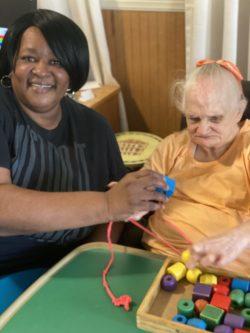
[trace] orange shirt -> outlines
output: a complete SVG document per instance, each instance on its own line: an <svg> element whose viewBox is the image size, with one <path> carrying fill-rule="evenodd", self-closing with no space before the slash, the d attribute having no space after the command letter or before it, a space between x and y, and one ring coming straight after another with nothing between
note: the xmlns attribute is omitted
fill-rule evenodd
<svg viewBox="0 0 250 333"><path fill-rule="evenodd" d="M176 188L174 194L165 205L163 209L157 211L149 220L149 226L151 230L163 236L176 247L183 250L188 246L187 242L170 226L175 225L179 228L195 243L205 237L210 237L225 232L243 222L242 219L250 219L250 121L247 119L241 128L239 133L227 151L217 160L209 162L200 162L194 159L195 146L191 142L187 130L172 134L163 140L156 149L145 167L155 170L176 180ZM159 242L148 235L144 235L143 242L153 251L167 254L172 251L168 250ZM172 221L170 225L166 220Z"/></svg>

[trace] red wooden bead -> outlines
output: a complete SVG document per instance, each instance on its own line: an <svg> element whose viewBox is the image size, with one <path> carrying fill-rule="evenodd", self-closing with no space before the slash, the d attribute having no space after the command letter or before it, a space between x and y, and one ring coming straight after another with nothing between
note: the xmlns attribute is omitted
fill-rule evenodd
<svg viewBox="0 0 250 333"><path fill-rule="evenodd" d="M212 297L210 304L223 310L227 312L229 311L231 303L231 298L229 296L225 296L220 294L215 293Z"/></svg>
<svg viewBox="0 0 250 333"><path fill-rule="evenodd" d="M197 299L195 302L195 311L198 316L201 311L202 313L202 311L208 303L206 300L202 299Z"/></svg>
<svg viewBox="0 0 250 333"><path fill-rule="evenodd" d="M228 296L230 292L230 290L228 286L221 284L216 284L218 285L214 285L213 288L213 292L216 293L226 296Z"/></svg>
<svg viewBox="0 0 250 333"><path fill-rule="evenodd" d="M240 328L235 328L234 331L234 333L249 333L249 330L239 329Z"/></svg>
<svg viewBox="0 0 250 333"><path fill-rule="evenodd" d="M222 276L220 276L218 280L218 283L216 284L220 284L225 285L230 288L231 282L232 279L228 277Z"/></svg>

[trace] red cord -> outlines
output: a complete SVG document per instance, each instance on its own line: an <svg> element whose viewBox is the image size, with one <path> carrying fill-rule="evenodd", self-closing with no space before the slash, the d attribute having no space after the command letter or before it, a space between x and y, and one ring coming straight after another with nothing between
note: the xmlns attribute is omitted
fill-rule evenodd
<svg viewBox="0 0 250 333"><path fill-rule="evenodd" d="M112 238L111 238L113 222L111 221L110 221L107 228L107 235L108 245L110 252L110 258L108 263L106 267L103 271L102 278L102 283L107 293L111 299L113 304L118 307L119 306L123 306L126 311L130 310L130 305L132 301L132 298L128 295L121 295L121 296L117 298L113 293L110 288L109 284L107 280L107 275L114 261L114 253L112 243ZM178 254L181 254L181 251L176 248L164 239L164 238L153 232L148 229L132 218L130 218L127 220L150 235L158 240L167 247L171 248L172 250ZM178 232L183 236L183 238L187 240L187 242L191 244L191 242L183 232L169 221L168 222L172 224L170 225Z"/></svg>
<svg viewBox="0 0 250 333"><path fill-rule="evenodd" d="M103 272L102 277L102 282L105 289L107 293L111 299L113 304L118 307L119 306L123 306L126 311L128 311L130 307L130 304L132 300L130 296L128 295L121 295L121 296L117 298L113 293L110 288L109 284L107 281L106 277L112 264L114 260L114 254L111 237L112 229L113 222L112 221L108 223L107 234L108 245L110 252L111 253L109 261L106 267Z"/></svg>
<svg viewBox="0 0 250 333"><path fill-rule="evenodd" d="M158 240L167 247L171 248L175 253L180 254L181 254L181 251L176 248L164 239L164 238L157 234L151 231L142 225L137 221L131 218L129 218L128 221L135 225L137 227L141 229L148 234L154 238Z"/></svg>

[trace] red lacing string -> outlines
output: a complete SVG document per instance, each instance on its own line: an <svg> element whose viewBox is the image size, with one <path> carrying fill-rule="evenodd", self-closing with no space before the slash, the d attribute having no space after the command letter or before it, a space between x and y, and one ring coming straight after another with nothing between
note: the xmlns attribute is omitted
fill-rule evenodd
<svg viewBox="0 0 250 333"><path fill-rule="evenodd" d="M130 296L128 295L121 295L121 296L117 298L112 292L107 281L106 277L112 264L114 260L114 254L111 237L112 229L113 222L111 220L108 225L107 231L107 235L108 245L110 252L111 253L109 261L106 267L103 272L102 277L102 282L105 289L107 293L111 299L113 304L118 307L119 306L123 306L126 311L128 311L132 300Z"/></svg>
<svg viewBox="0 0 250 333"><path fill-rule="evenodd" d="M107 228L107 235L108 245L110 252L110 258L108 263L106 267L103 271L102 278L102 283L107 293L111 299L113 304L118 307L119 306L123 306L126 311L130 310L130 305L133 299L128 295L121 295L120 297L116 297L111 290L109 284L107 280L107 275L114 261L114 253L113 249L111 236L112 232L112 226L114 222L110 221ZM146 233L147 233L154 238L158 240L167 247L171 249L180 256L181 251L176 248L159 235L151 231L132 218L130 218L127 220L137 227L141 229ZM167 221L189 244L193 244L192 243L182 230L181 230L170 221Z"/></svg>

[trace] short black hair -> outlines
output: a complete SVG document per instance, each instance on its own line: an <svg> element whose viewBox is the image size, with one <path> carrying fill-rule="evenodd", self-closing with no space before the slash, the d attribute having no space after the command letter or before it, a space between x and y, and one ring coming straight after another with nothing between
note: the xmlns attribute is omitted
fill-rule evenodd
<svg viewBox="0 0 250 333"><path fill-rule="evenodd" d="M89 69L89 53L87 40L82 30L69 18L57 12L45 9L39 9L25 14L18 18L9 28L4 38L0 53L0 78L5 75L7 75L15 68L15 56L19 50L22 36L26 29L32 26L36 27L40 30L52 51L70 77L70 87L71 91L78 91L87 80Z"/></svg>

